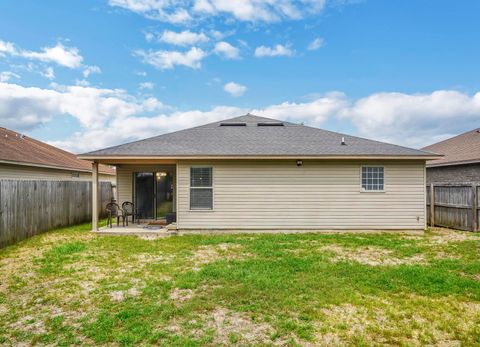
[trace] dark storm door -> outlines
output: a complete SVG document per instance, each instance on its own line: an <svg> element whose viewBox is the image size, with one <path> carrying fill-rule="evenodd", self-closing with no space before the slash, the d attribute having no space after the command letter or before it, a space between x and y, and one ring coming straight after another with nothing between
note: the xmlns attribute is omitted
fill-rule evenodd
<svg viewBox="0 0 480 347"><path fill-rule="evenodd" d="M137 172L134 177L135 195L135 206L139 215L140 219L151 219L155 218L154 212L155 204L155 178L153 172Z"/></svg>

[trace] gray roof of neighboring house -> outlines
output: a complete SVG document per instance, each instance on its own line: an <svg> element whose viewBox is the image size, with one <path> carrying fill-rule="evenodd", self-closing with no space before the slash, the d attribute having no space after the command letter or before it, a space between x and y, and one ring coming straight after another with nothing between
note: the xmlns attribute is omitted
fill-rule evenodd
<svg viewBox="0 0 480 347"><path fill-rule="evenodd" d="M433 157L432 153L333 132L311 127L248 114L247 115L161 135L154 137L86 153L80 156L86 158L98 157L147 156L172 157L230 157L292 156L400 156ZM259 123L280 123L284 126L259 126ZM245 126L221 126L226 123L245 123ZM345 138L345 146L340 142Z"/></svg>
<svg viewBox="0 0 480 347"><path fill-rule="evenodd" d="M436 152L444 155L444 157L429 161L427 167L456 165L480 163L480 129L474 129L464 133L445 140L428 146L423 148L423 150Z"/></svg>

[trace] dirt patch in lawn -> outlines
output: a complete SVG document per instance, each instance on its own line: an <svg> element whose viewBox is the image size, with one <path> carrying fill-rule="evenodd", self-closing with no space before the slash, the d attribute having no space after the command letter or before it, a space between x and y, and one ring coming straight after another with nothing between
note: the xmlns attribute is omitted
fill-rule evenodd
<svg viewBox="0 0 480 347"><path fill-rule="evenodd" d="M317 331L316 342L322 345L342 345L351 344L355 341L363 341L363 344L411 345L415 346L425 344L431 345L454 346L460 346L459 339L463 334L467 334L476 328L480 312L480 304L473 302L451 302L449 298L435 299L432 307L432 299L413 296L401 298L408 301L408 307L418 309L405 311L405 304L400 305L396 298L380 300L372 297L367 305L357 306L350 304L346 304L335 306L330 306L321 310L324 315L324 320L316 324ZM437 319L440 314L445 321L449 322L457 328L453 329Z"/></svg>
<svg viewBox="0 0 480 347"><path fill-rule="evenodd" d="M125 295L123 291L114 291L110 293L110 297L112 301L116 302L120 302L124 300L125 299Z"/></svg>
<svg viewBox="0 0 480 347"><path fill-rule="evenodd" d="M169 263L173 261L174 257L174 255L170 254L171 255L155 254L144 253L134 256L136 262L135 266L141 265L141 266L154 263Z"/></svg>
<svg viewBox="0 0 480 347"><path fill-rule="evenodd" d="M140 295L140 291L139 289L135 287L131 287L130 289L122 291L114 291L110 292L110 297L112 301L117 302L121 302L128 298L129 297L136 297Z"/></svg>
<svg viewBox="0 0 480 347"><path fill-rule="evenodd" d="M316 340L321 344L341 345L355 337L363 335L368 324L374 322L379 325L386 321L384 314L381 310L369 315L368 311L364 308L354 306L350 304L343 304L345 305L331 306L322 310L322 312L326 317L326 321L335 328L329 327L329 332L324 334L321 333L317 334ZM332 332L337 329L339 331Z"/></svg>
<svg viewBox="0 0 480 347"><path fill-rule="evenodd" d="M44 322L36 317L30 315L26 315L22 317L21 317L18 321L10 325L10 328L14 330L33 333L40 334L42 334L46 332Z"/></svg>
<svg viewBox="0 0 480 347"><path fill-rule="evenodd" d="M228 260L239 259L251 256L252 255L243 251L243 246L239 244L227 243L224 243L216 245L210 245L200 246L193 254L191 259L194 265L193 270L198 272L203 264L204 265L214 262L218 260Z"/></svg>
<svg viewBox="0 0 480 347"><path fill-rule="evenodd" d="M363 264L373 266L393 266L405 264L420 264L425 263L425 259L419 255L403 258L396 257L393 252L394 251L372 246L352 248L346 248L336 245L329 245L321 248L322 251L330 252L334 253L334 257L331 259L335 262L344 261L354 261Z"/></svg>
<svg viewBox="0 0 480 347"><path fill-rule="evenodd" d="M189 289L185 289L175 288L170 292L169 298L177 303L180 302L184 302L192 298L193 294L194 294L193 290Z"/></svg>
<svg viewBox="0 0 480 347"><path fill-rule="evenodd" d="M442 228L433 228L431 236L427 238L428 241L435 244L442 244L454 242L461 242L471 240L480 240L479 238L474 235L467 233L469 232L464 232L450 229Z"/></svg>
<svg viewBox="0 0 480 347"><path fill-rule="evenodd" d="M222 307L217 307L211 311L205 312L194 318L187 321L176 318L172 319L165 328L168 332L178 335L189 336L197 341L207 336L213 339L206 345L225 346L235 345L238 346L271 345L280 346L288 345L284 339L271 340L275 333L275 329L269 324L261 320L253 319L248 313L238 312ZM173 295L185 298L193 294L191 291L175 288L171 293L171 297Z"/></svg>
<svg viewBox="0 0 480 347"><path fill-rule="evenodd" d="M263 344L272 344L271 336L275 330L269 324L262 322L256 322L246 314L232 311L225 308L217 308L206 317L206 328L214 330L214 344L228 345L235 344L240 345Z"/></svg>

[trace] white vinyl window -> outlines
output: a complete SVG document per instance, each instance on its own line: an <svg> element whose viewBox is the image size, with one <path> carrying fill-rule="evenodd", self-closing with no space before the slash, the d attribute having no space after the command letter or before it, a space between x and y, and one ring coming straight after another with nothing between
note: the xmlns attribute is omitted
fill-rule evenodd
<svg viewBox="0 0 480 347"><path fill-rule="evenodd" d="M190 167L190 210L213 210L213 172L212 167Z"/></svg>
<svg viewBox="0 0 480 347"><path fill-rule="evenodd" d="M384 191L384 167L378 166L363 166L361 171L362 187L362 191Z"/></svg>

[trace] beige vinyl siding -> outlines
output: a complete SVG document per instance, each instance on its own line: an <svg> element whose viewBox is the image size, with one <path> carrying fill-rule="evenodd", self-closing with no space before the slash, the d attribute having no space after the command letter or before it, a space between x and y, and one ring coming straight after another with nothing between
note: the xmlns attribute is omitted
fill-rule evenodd
<svg viewBox="0 0 480 347"><path fill-rule="evenodd" d="M123 202L128 201L133 202L133 173L138 172L154 172L169 171L173 171L173 175L175 178L175 165L133 165L124 164L116 166L117 172L117 202L121 205ZM174 194L174 199L176 198ZM175 186L175 180L174 183ZM175 209L175 203L174 206Z"/></svg>
<svg viewBox="0 0 480 347"><path fill-rule="evenodd" d="M91 180L91 173L72 170L66 170L31 166L10 164L0 164L0 179L25 180L78 180L82 181ZM116 181L116 175L99 174L99 181L109 181L114 185ZM72 172L78 172L80 177L72 177Z"/></svg>
<svg viewBox="0 0 480 347"><path fill-rule="evenodd" d="M177 220L179 229L361 229L423 229L425 224L424 185L424 161L314 161L304 160L302 167L297 167L295 160L273 161L237 161L178 161L178 203ZM189 179L191 165L204 165L213 167L214 210L210 211L189 211ZM383 165L385 169L385 192L361 192L361 165Z"/></svg>

